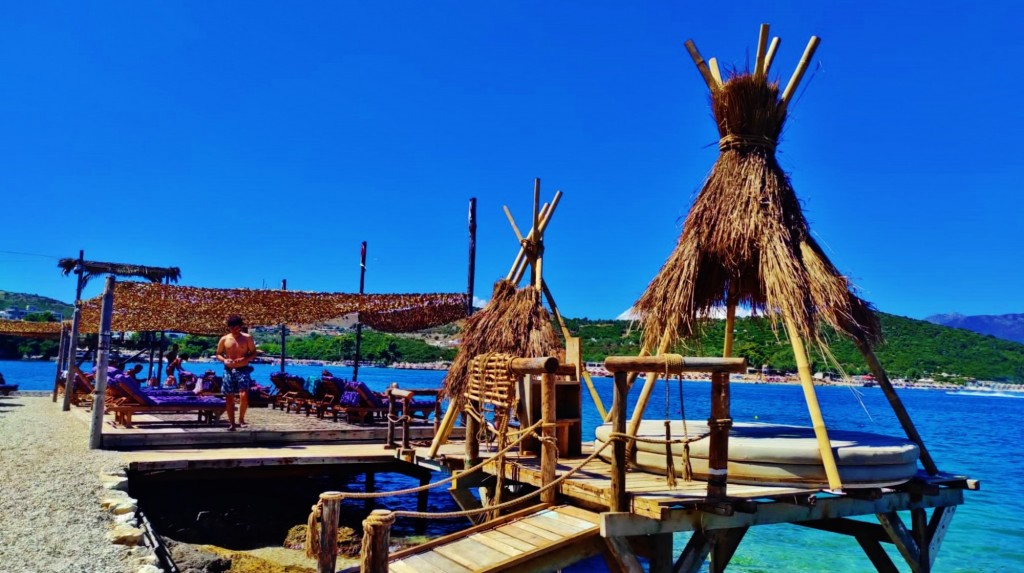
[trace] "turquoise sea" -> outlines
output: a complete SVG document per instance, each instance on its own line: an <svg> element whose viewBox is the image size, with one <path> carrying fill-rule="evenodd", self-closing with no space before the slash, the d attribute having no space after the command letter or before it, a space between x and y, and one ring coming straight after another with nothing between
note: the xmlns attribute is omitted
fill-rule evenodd
<svg viewBox="0 0 1024 573"><path fill-rule="evenodd" d="M948 394L944 391L900 390L900 395L940 470L971 476L982 481L981 491L965 492L966 503L957 510L934 567L935 572L1024 572L1024 498L1018 496L1017 484L1024 481L1024 392L989 395L982 393ZM861 572L874 570L853 538L786 525L751 528L729 566L729 571L746 573L783 571L800 572ZM902 431L880 388L818 387L818 395L828 427L902 435ZM785 385L736 384L732 385L732 411L735 420L810 425L800 387ZM0 361L0 371L11 384L19 384L22 390L51 390L55 366L53 362ZM444 372L361 368L358 377L374 389L382 389L394 381L405 387L437 387ZM710 383L689 381L683 385L686 418L708 418ZM653 418L679 418L681 409L676 382L672 381L667 411L663 382L653 396L646 415ZM583 391L584 437L591 437L599 419L587 392ZM607 406L611 402L612 380L598 377L594 381ZM265 385L278 366L256 365L255 379ZM289 366L288 372L304 376L317 376L323 367ZM575 571L604 571L603 562L597 561L571 569ZM901 571L910 571L890 544L886 548ZM197 373L217 364L189 363L186 368ZM351 368L329 367L336 375L351 377ZM676 538L677 550L684 546L687 536L683 533Z"/></svg>

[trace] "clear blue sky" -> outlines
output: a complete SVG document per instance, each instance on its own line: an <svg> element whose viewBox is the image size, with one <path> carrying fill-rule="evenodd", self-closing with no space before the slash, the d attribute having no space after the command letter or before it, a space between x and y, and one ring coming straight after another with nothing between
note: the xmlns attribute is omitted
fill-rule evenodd
<svg viewBox="0 0 1024 573"><path fill-rule="evenodd" d="M919 318L935 313L997 314L1024 311L1022 170L1022 9L1012 2L896 2L869 8L862 2L564 2L192 2L8 3L0 19L0 161L3 213L0 231L0 289L72 300L74 280L60 276L55 260L85 251L90 259L182 268L182 284L209 287L275 287L286 277L290 289L357 292L359 242L369 241L367 292L458 292L466 288L468 199L478 197L477 294L488 299L492 283L507 272L518 246L500 207L508 205L522 227L529 227L533 177L540 177L545 201L559 188L565 194L548 234L544 274L566 316L612 318L633 304L674 247L690 204L718 153L704 85L682 46L687 37L725 66L746 67L763 20L783 41L772 71L787 79L812 33L823 40L778 150L813 229L839 268L883 311ZM85 294L99 294L99 280Z"/></svg>

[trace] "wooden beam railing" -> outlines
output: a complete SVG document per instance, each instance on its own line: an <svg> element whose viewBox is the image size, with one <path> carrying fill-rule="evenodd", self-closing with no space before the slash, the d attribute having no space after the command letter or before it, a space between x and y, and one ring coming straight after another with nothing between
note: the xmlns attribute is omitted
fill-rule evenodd
<svg viewBox="0 0 1024 573"><path fill-rule="evenodd" d="M630 372L654 372L663 373L667 376L691 372L712 372L712 418L709 422L710 433L708 497L722 497L726 495L728 452L728 434L731 423L728 405L728 373L745 373L746 358L688 357L670 354L656 356L638 356L608 357L605 361L605 368L614 375L615 386L612 413L612 431L614 435L625 436L626 426L626 403L628 392L628 377ZM613 445L610 512L628 512L628 498L626 492L626 442L620 437Z"/></svg>

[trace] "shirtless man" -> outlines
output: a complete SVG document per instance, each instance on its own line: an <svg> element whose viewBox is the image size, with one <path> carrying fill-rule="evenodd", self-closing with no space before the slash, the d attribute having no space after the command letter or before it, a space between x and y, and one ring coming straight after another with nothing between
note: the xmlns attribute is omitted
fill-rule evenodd
<svg viewBox="0 0 1024 573"><path fill-rule="evenodd" d="M225 373L222 389L225 395L226 408L229 424L228 431L235 431L237 427L234 418L234 406L235 392L239 395L239 426L246 426L245 417L248 405L248 391L253 383L248 366L250 360L256 357L256 350L254 341L251 335L243 332L244 320L238 315L232 315L227 318L227 326L230 332L219 340L216 353L216 358L224 363Z"/></svg>

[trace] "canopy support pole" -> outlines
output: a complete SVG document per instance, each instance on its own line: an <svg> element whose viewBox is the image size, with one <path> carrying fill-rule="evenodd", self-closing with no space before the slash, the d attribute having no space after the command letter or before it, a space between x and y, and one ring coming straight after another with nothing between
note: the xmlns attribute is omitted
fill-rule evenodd
<svg viewBox="0 0 1024 573"><path fill-rule="evenodd" d="M837 491L842 490L842 485L825 424L813 385L813 380L807 355L803 342L792 320L787 315L784 319L786 328L793 350L798 369L800 381L811 418L814 431L830 489Z"/></svg>

